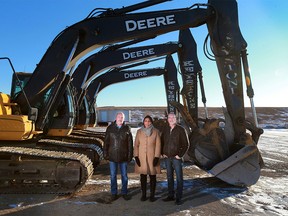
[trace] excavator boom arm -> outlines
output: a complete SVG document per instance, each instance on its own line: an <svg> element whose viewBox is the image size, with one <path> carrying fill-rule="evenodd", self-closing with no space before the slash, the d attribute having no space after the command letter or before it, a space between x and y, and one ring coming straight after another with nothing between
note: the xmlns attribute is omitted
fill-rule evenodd
<svg viewBox="0 0 288 216"><path fill-rule="evenodd" d="M93 50L104 45L136 39L151 37L177 30L192 27L196 27L205 23L209 17L213 16L209 10L202 8L194 9L180 9L172 10L141 13L115 15L100 17L94 17L83 20L67 28L60 34L54 40L35 69L31 78L24 89L30 102L32 107L40 100L47 88L51 87L56 77L63 72L65 73L71 69L81 57ZM21 93L15 101L21 106L24 113L28 111L24 96ZM62 75L57 85L61 85ZM113 23L113 28L110 27Z"/></svg>

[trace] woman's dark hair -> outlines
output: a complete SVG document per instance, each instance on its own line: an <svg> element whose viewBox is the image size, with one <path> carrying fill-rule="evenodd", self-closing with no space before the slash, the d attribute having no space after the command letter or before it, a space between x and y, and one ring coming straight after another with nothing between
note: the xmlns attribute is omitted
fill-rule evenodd
<svg viewBox="0 0 288 216"><path fill-rule="evenodd" d="M153 125L153 120L151 116L150 115L146 115L143 120L143 125L146 118L148 118L151 122Z"/></svg>

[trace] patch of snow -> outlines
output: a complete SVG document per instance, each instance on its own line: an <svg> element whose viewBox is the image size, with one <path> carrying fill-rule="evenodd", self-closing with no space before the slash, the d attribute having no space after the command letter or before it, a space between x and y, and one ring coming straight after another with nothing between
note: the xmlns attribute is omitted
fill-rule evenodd
<svg viewBox="0 0 288 216"><path fill-rule="evenodd" d="M266 177L261 177L257 184L250 187L249 190L234 196L230 196L220 201L234 205L233 204L237 207L242 210L243 214L240 215L250 215L250 213L246 214L245 212L250 212L252 209L254 215L266 214L269 215L288 215L288 208L287 204L288 200L287 192L285 195L285 191L287 191L287 178L279 179L270 178ZM267 192L263 191L264 187Z"/></svg>
<svg viewBox="0 0 288 216"><path fill-rule="evenodd" d="M86 202L88 201L84 202L83 201L79 201L71 202L73 201L68 201L68 203L72 203L78 205L94 205L98 203L96 202Z"/></svg>
<svg viewBox="0 0 288 216"><path fill-rule="evenodd" d="M268 158L269 157L263 157L263 160L266 161L270 160L271 161L279 163L285 163L285 162L280 160Z"/></svg>
<svg viewBox="0 0 288 216"><path fill-rule="evenodd" d="M110 185L110 180L101 180L93 179L89 179L86 184L89 185ZM128 185L136 185L140 183L140 180L136 180L130 179L128 181ZM117 179L117 184L121 184L121 179Z"/></svg>

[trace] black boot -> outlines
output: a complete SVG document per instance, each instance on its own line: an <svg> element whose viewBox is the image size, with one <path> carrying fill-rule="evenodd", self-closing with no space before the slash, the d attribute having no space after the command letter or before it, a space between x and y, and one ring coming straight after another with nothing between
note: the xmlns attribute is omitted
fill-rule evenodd
<svg viewBox="0 0 288 216"><path fill-rule="evenodd" d="M156 185L156 175L150 175L150 202L152 202L156 201L155 195Z"/></svg>
<svg viewBox="0 0 288 216"><path fill-rule="evenodd" d="M143 201L147 200L146 193L147 179L147 175L141 174L140 174L141 190L142 192L141 201Z"/></svg>

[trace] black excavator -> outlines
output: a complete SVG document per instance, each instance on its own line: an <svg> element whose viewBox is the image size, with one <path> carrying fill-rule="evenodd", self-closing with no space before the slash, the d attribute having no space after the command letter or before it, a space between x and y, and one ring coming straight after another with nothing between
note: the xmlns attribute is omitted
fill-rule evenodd
<svg viewBox="0 0 288 216"><path fill-rule="evenodd" d="M120 67L114 68L103 74L94 79L85 91L85 95L89 112L90 113L89 118L88 124L92 127L96 125L97 119L96 115L91 115L91 113L96 113L97 102L96 104L98 94L105 88L113 84L139 79L163 75L164 82L167 102L167 108L168 112L176 112L176 108L169 103L171 101L179 101L179 86L177 76L177 69L173 59L171 55L167 55L165 58L165 64L164 68L153 68L131 69L132 68L141 65L149 63L154 60L146 61ZM86 117L88 112L81 112L82 117L78 120L80 124L87 124ZM82 103L85 101L82 99ZM157 60L161 59L156 59Z"/></svg>
<svg viewBox="0 0 288 216"><path fill-rule="evenodd" d="M214 54L222 84L224 97L227 108L226 116L227 116L226 125L230 131L229 142L224 144L222 131L214 133L214 128L208 127L209 131L194 125L195 121L178 102L174 104L191 127L190 141L196 138L199 144L191 152L198 152L201 157L206 150L217 143L217 149L228 145L229 153L219 161L207 167L216 176L234 185L250 185L256 183L260 175L261 157L256 145L262 130L257 127L256 114L253 102L253 91L248 66L246 50L247 44L243 38L238 23L237 0L208 0L207 4L195 4L188 8L136 13L130 12L163 2L158 0L144 2L119 9L110 9L100 13L93 11L83 20L65 29L54 39L24 87L12 100L8 94L1 93L0 130L1 145L0 150L0 168L1 172L0 183L0 192L5 193L71 193L80 189L93 173L93 164L86 155L73 152L65 152L49 151L35 147L35 144L46 130L49 123L56 111L71 79L71 71L80 58L97 48L111 44L139 40L146 40L172 31L196 27L207 24L211 47ZM241 60L243 63L248 95L255 113L254 118L256 123L246 122L244 108ZM210 139L209 134L212 130L214 137ZM207 157L202 157L208 160L212 160ZM247 133L248 129L253 134Z"/></svg>
<svg viewBox="0 0 288 216"><path fill-rule="evenodd" d="M97 103L96 105L97 96L103 89L110 85L122 82L130 81L136 79L148 78L150 77L163 75L165 80L166 74L169 71L165 68L153 68L124 70L124 69L118 67L110 70L107 72L97 77L91 84L87 90L86 94L83 98L82 104L80 106L78 113L78 117L77 121L78 125L75 125L76 129L72 131L72 134L80 135L85 137L90 136L96 136L97 138L104 139L105 135L105 131L99 131L91 130L89 129L99 125L97 121L98 120L97 115ZM171 105L169 106L174 109L176 109Z"/></svg>
<svg viewBox="0 0 288 216"><path fill-rule="evenodd" d="M97 117L96 113L97 109L97 99L98 95L102 90L110 85L115 84L120 82L124 82L136 79L147 78L153 76L158 76L163 75L168 71L164 68L152 68L136 69L132 69L128 70L123 67L118 67L112 69L105 73L99 76L94 80L92 81L87 90L85 96L88 103L87 105L90 115L88 121L89 127L95 127L97 124ZM83 116L80 121L79 120L80 125L87 124L86 118L86 113L83 112Z"/></svg>
<svg viewBox="0 0 288 216"><path fill-rule="evenodd" d="M87 141L87 135L97 137L94 139L103 139L103 133L97 133L95 132L92 134L86 130L89 125L90 118L95 118L95 109L90 109L85 95L88 88L94 88L90 84L95 78L105 70L117 66L134 63L133 65L124 67L128 68L143 64L148 64L148 62L155 61L166 55L170 55L178 51L182 45L176 42L171 42L164 44L160 44L145 46L122 48L140 41L137 40L121 44L118 44L107 47L83 60L73 72L71 78L74 91L74 98L77 102L76 109L76 121L74 127L74 129L69 137L78 138L80 141L84 136ZM59 131L59 129L67 127L61 122L68 122L62 120L56 124L53 122L53 130ZM190 41L183 39L183 43L190 43ZM169 107L175 111L174 107L170 105ZM52 131L52 127L50 126L48 131ZM86 145L82 146L85 150ZM67 140L66 136L64 140ZM41 142L43 144L43 138Z"/></svg>
<svg viewBox="0 0 288 216"><path fill-rule="evenodd" d="M88 111L82 108L83 112L79 111L79 118L78 120L79 128L85 128L92 127L96 126L97 122L97 118L96 113L97 109L97 105L96 103L98 94L105 88L113 84L124 82L136 79L146 78L156 76L164 75L168 71L164 68L154 68L134 69L126 70L122 68L114 68L103 74L99 76L90 84L86 94L83 99L82 103L84 103L84 99L85 97L85 107L88 107Z"/></svg>
<svg viewBox="0 0 288 216"><path fill-rule="evenodd" d="M96 78L99 75L105 70L115 67L123 65L135 63L136 64L143 64L138 61L147 61L152 59L156 60L160 57L173 54L177 52L182 45L176 42L169 42L169 43L135 47L124 48L118 49L114 48L99 52L88 57L81 62L75 70L72 76L72 83L74 88L76 92L76 96L78 107L82 109L82 114L86 110L84 96L88 90L86 89L90 88L91 89L90 85ZM84 124L79 122L80 118L77 118L76 124L79 129L85 129L85 124L87 127L88 123ZM77 110L78 116L83 118L83 115L80 114L81 110ZM87 114L87 121L89 121L89 117ZM187 43L189 42L183 39Z"/></svg>

